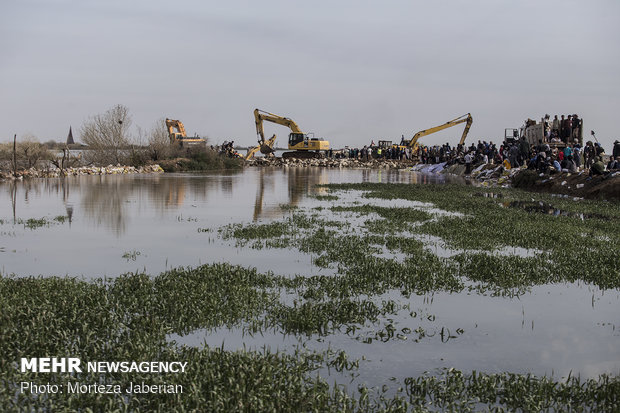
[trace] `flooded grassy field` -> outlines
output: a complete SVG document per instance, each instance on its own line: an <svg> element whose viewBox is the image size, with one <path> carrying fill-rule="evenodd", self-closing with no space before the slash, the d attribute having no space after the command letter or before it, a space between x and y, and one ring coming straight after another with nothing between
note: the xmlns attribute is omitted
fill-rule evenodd
<svg viewBox="0 0 620 413"><path fill-rule="evenodd" d="M129 411L160 409L182 411L278 410L301 411L515 410L530 411L612 411L620 408L620 206L616 203L576 200L499 188L488 189L404 171L249 168L236 174L104 176L0 184L0 250L2 275L0 279L1 349L0 403L18 411L43 406L49 410L93 407ZM172 383L184 385L184 393L151 395L61 394L43 396L19 392L16 384L24 380L47 382L51 377L18 372L19 357L76 356L86 360L187 360L188 372L182 375L108 374L82 373L80 381ZM77 378L60 372L52 378L59 382Z"/></svg>

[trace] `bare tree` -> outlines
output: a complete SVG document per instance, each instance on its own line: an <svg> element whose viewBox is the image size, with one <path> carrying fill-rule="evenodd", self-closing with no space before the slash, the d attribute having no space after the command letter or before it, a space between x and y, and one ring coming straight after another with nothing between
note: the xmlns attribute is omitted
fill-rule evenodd
<svg viewBox="0 0 620 413"><path fill-rule="evenodd" d="M164 117L160 119L158 119L149 132L148 137L148 150L151 159L156 161L168 158L174 154L176 148L171 144Z"/></svg>
<svg viewBox="0 0 620 413"><path fill-rule="evenodd" d="M51 154L47 148L37 140L35 136L31 134L27 134L22 137L22 141L18 143L16 147L18 159L21 161L22 167L29 168L35 167L40 160L51 160L52 158Z"/></svg>
<svg viewBox="0 0 620 413"><path fill-rule="evenodd" d="M130 138L129 131L132 121L128 108L119 104L102 114L96 115L83 124L80 131L81 139L88 147L89 149L85 155L90 161L100 164L125 164L127 152L126 151L130 144Z"/></svg>
<svg viewBox="0 0 620 413"><path fill-rule="evenodd" d="M15 135L15 143L0 144L0 169L12 169L14 173L19 169L27 169L38 166L41 161L49 161L53 160L52 152L43 144L41 144L33 134L26 134L19 141Z"/></svg>
<svg viewBox="0 0 620 413"><path fill-rule="evenodd" d="M12 169L12 159L13 143L0 143L0 170L7 170L7 171Z"/></svg>

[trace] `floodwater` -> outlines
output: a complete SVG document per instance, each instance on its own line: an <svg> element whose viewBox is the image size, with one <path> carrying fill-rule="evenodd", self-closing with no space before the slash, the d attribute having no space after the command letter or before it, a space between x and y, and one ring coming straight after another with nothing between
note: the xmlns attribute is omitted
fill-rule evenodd
<svg viewBox="0 0 620 413"><path fill-rule="evenodd" d="M313 196L326 195L326 189L315 186L321 184L351 182L443 182L446 177L420 175L404 170L365 170L310 168L247 168L239 172L203 174L163 174L87 176L0 183L0 253L2 274L58 276L68 275L87 278L114 277L127 272L143 271L155 275L167 269L182 266L193 266L218 261L255 267L262 271L273 270L279 273L295 273L306 268L304 259L291 254L278 254L276 263L272 257L264 260L264 252L231 248L229 243L218 242L217 228L230 223L263 222L287 215L283 206L306 206L318 204ZM33 229L24 224L30 219L44 219L48 224Z"/></svg>
<svg viewBox="0 0 620 413"><path fill-rule="evenodd" d="M395 182L441 184L447 178L403 171L306 168L247 168L243 171L227 173L88 176L0 183L0 270L3 275L75 276L83 278L114 277L127 272L143 271L154 275L171 268L217 262L227 262L282 274L328 274L333 270L313 267L311 256L294 251L243 248L220 238L216 229L231 223L266 222L289 215L285 205L306 208L333 203L315 198L328 193L317 184L353 182ZM445 367L469 371L530 373L541 375L595 377L601 373L620 374L620 290L601 290L583 282L539 286L518 297L494 297L465 292L452 294L442 292L427 296L399 297L401 304L408 304L419 316L411 318L407 310L391 318L398 329L425 329L425 337L410 332L402 338L368 343L344 333L321 337L300 338L267 332L249 337L239 328L210 331L199 330L185 336L172 335L168 338L180 344L222 346L229 349L269 347L287 352L304 343L308 348L345 350L350 359L365 358L360 364L358 381L373 386L388 382L391 377L402 378ZM370 334L384 327L385 319L375 325L364 325L358 334ZM434 246L430 248L441 257L452 255Z"/></svg>

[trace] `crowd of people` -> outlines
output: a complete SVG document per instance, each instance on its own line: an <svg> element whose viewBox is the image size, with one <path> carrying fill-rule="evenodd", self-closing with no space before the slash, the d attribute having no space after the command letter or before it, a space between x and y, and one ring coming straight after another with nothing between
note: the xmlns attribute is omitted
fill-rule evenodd
<svg viewBox="0 0 620 413"><path fill-rule="evenodd" d="M546 143L541 140L535 145L529 143L523 136L520 140L502 143L498 147L495 143L479 140L477 144L452 146L448 144L429 146L420 145L415 152L408 147L394 145L381 147L372 143L361 148L348 148L334 153L331 149L327 156L334 158L350 158L364 161L372 159L415 160L428 164L433 164L445 162L449 165L456 163L464 164L466 168L466 173L470 173L473 168L482 164L492 164L501 165L507 169L525 166L543 173L548 172L552 169L565 172L575 172L584 170L592 174L602 174L608 171L620 170L620 142L616 140L608 163L603 162L605 152L602 146L597 142L588 141L582 148L578 139L561 145L557 145ZM549 136L553 136L555 132L551 131Z"/></svg>
<svg viewBox="0 0 620 413"><path fill-rule="evenodd" d="M550 115L546 114L541 120L540 124L542 124L544 135L549 142L561 142L568 144L572 142L576 139L579 140L582 133L582 120L577 114L569 115L561 115L559 119L557 114L551 119ZM528 119L525 126L527 127L536 123L533 119Z"/></svg>
<svg viewBox="0 0 620 413"><path fill-rule="evenodd" d="M451 163L457 162L466 164L466 173L470 172L472 167L485 163L501 164L507 169L525 166L541 173L546 173L552 170L564 172L576 172L584 170L593 175L601 175L608 171L620 170L620 142L616 140L614 144L613 152L606 165L603 161L605 153L604 149L598 142L594 143L589 140L583 148L576 139L571 143L558 146L540 141L535 145L528 143L523 136L520 140L502 144L499 148L492 142L478 141L477 145L472 144L467 148L458 148L454 150L447 145L434 149L435 162L440 161ZM446 159L442 160L443 155Z"/></svg>
<svg viewBox="0 0 620 413"><path fill-rule="evenodd" d="M413 160L413 155L412 151L409 147L385 146L381 146L375 145L373 141L370 145L365 145L361 148L350 148L348 147L341 151L334 151L330 149L328 153L328 157L337 159L342 158L356 159L366 161L373 159L409 160Z"/></svg>

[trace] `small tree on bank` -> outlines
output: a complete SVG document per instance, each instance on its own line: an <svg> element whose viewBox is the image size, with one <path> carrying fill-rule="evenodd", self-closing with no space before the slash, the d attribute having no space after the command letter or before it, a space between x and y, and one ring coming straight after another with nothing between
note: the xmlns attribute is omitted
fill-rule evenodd
<svg viewBox="0 0 620 413"><path fill-rule="evenodd" d="M172 156L175 148L171 144L170 139L164 118L157 120L148 134L148 152L151 159L155 161L168 158L168 157Z"/></svg>
<svg viewBox="0 0 620 413"><path fill-rule="evenodd" d="M119 104L104 113L94 116L83 124L80 131L81 140L87 145L89 150L85 152L84 157L89 161L98 164L124 164L127 159L127 150L130 144L130 138L129 131L132 121L128 108Z"/></svg>
<svg viewBox="0 0 620 413"><path fill-rule="evenodd" d="M16 141L15 148L12 143L0 144L0 169L5 170L13 169L17 170L45 166L46 162L53 159L52 153L48 150L46 146L40 143L34 135L30 134L26 134ZM13 158L16 164L13 166Z"/></svg>
<svg viewBox="0 0 620 413"><path fill-rule="evenodd" d="M34 135L28 134L23 136L21 141L17 145L17 156L21 161L22 167L27 168L32 168L36 166L39 161L47 161L52 159L52 155L46 147L38 141Z"/></svg>

